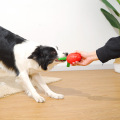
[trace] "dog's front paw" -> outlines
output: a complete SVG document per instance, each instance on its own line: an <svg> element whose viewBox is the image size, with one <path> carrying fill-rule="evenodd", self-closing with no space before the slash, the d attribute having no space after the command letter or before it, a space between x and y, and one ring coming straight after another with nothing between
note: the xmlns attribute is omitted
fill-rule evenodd
<svg viewBox="0 0 120 120"><path fill-rule="evenodd" d="M51 92L47 92L48 96L52 98L59 99L63 99L64 97L64 95L55 93L50 91Z"/></svg>
<svg viewBox="0 0 120 120"><path fill-rule="evenodd" d="M40 101L41 103L45 102L45 99L38 94L35 94L31 96L35 99L35 101L39 103Z"/></svg>

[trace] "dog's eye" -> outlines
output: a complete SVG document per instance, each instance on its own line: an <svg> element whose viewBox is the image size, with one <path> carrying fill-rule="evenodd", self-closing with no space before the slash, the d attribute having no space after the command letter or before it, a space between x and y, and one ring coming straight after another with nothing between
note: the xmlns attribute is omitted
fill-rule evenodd
<svg viewBox="0 0 120 120"><path fill-rule="evenodd" d="M51 54L53 55L57 54L56 51L52 51Z"/></svg>

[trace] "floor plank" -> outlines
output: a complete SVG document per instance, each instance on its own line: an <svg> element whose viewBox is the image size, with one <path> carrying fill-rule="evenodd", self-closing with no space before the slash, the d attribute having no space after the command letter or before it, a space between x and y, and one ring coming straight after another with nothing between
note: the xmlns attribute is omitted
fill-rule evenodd
<svg viewBox="0 0 120 120"><path fill-rule="evenodd" d="M55 83L49 84L49 87L54 91L58 93L61 93L65 95L65 99L61 100L57 100L47 97L42 91L41 95L46 99L46 103L36 103L33 99L26 96L24 92L9 96L5 98L0 99L0 120L120 120L120 74L116 73L112 70L93 70L89 71L76 71L54 72L47 72L42 74L45 75L53 77L58 77L63 78L63 80Z"/></svg>

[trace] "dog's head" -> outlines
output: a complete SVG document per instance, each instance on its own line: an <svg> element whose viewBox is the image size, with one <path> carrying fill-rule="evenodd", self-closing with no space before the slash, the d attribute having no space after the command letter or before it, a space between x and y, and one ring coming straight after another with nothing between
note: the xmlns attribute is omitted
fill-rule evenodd
<svg viewBox="0 0 120 120"><path fill-rule="evenodd" d="M55 65L59 63L57 62L55 62L55 60L62 57L65 57L69 54L67 53L66 53L59 51L57 47L42 46L38 46L34 51L28 58L28 59L32 59L36 61L43 70L47 70L48 66L50 65L54 66Z"/></svg>

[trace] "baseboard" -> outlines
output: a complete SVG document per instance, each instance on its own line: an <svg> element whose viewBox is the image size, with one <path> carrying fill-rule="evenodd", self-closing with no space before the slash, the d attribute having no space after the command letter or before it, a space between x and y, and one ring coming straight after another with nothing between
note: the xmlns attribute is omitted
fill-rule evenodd
<svg viewBox="0 0 120 120"><path fill-rule="evenodd" d="M87 66L72 66L68 67L67 68L66 63L63 63L59 65L55 66L54 67L51 71L66 71L79 70L94 70L107 69L113 69L114 68L113 63L113 61L109 61L108 63L103 64L100 62L96 62Z"/></svg>
<svg viewBox="0 0 120 120"><path fill-rule="evenodd" d="M93 70L106 69L113 69L113 65L109 64L105 65L96 65L82 66L73 66L69 67L63 66L58 66L54 67L51 71L66 71L79 70Z"/></svg>

